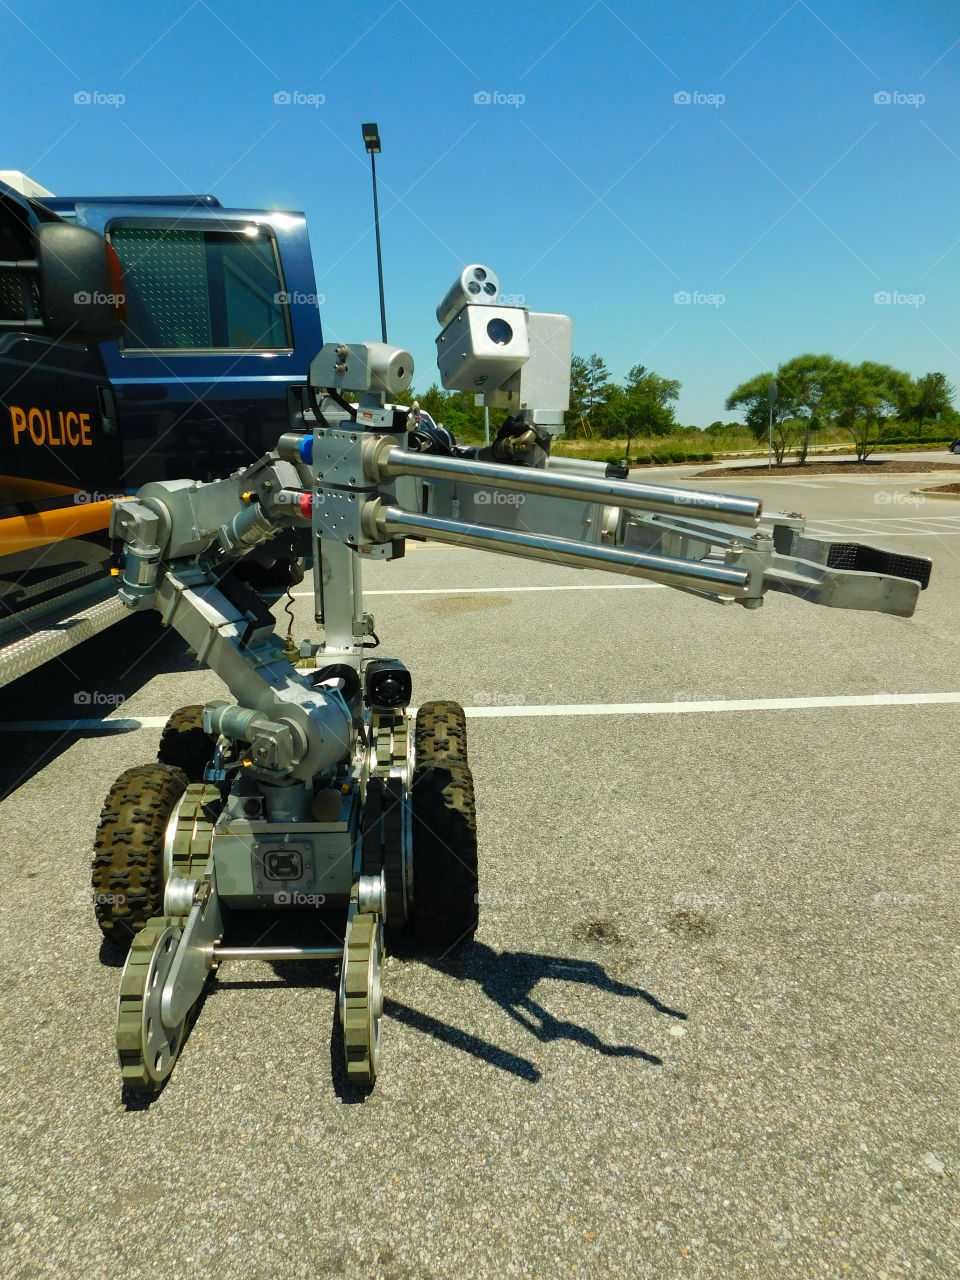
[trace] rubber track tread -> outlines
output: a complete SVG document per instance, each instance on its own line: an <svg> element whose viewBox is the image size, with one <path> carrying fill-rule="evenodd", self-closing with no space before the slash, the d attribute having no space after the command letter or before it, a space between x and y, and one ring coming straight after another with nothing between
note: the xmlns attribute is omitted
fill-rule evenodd
<svg viewBox="0 0 960 1280"><path fill-rule="evenodd" d="M401 778L395 777L385 780L383 800L383 818L384 840L383 858L386 890L386 919L389 927L401 930L407 918L403 878L403 820L404 786Z"/></svg>
<svg viewBox="0 0 960 1280"><path fill-rule="evenodd" d="M425 941L451 944L472 938L478 923L478 869L476 816L472 775L466 765L454 763L448 767L422 767L422 762L414 774L412 786L413 856L413 895L412 930Z"/></svg>
<svg viewBox="0 0 960 1280"><path fill-rule="evenodd" d="M433 701L422 704L417 714L415 729L415 760L437 764L446 762L467 765L467 741L465 712L458 703L451 701Z"/></svg>
<svg viewBox="0 0 960 1280"><path fill-rule="evenodd" d="M362 843L361 866L362 874L374 876L378 875L383 864L382 851L381 825L383 796L383 780L377 776L372 776L367 780L365 801L362 816Z"/></svg>

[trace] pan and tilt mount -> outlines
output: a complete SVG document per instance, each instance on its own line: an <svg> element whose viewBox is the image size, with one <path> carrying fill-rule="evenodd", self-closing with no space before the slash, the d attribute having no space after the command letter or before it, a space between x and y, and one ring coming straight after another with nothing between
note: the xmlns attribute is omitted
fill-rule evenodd
<svg viewBox="0 0 960 1280"><path fill-rule="evenodd" d="M380 1062L384 941L402 934L448 947L472 936L478 924L477 837L464 711L454 702L426 702L411 724L412 681L402 661L379 653L373 618L363 608L362 566L365 559L399 559L408 536L649 579L714 602L759 607L770 588L827 606L911 615L930 574L930 560L806 536L801 516L762 513L759 500L624 479L611 467L552 456L569 398L571 323L567 316L502 305L498 277L486 266L470 264L439 305L438 365L444 387L478 393L508 414L490 447L459 447L446 432L416 430L416 414L396 402L414 375L410 352L381 343L326 343L311 363L305 409L265 457L220 481L154 481L114 505L111 534L123 547L119 598L132 610L155 609L227 687L231 697L176 711L166 725L156 761L124 771L105 799L95 843L92 890L102 933L129 952L120 985L116 1041L125 1086L156 1093L172 1073L208 979L226 959L339 961L339 1012L346 1075L358 1085L372 1085ZM249 551L292 528L310 536L317 638L283 642L264 600L231 571ZM231 925L257 912L257 945L229 944Z"/></svg>

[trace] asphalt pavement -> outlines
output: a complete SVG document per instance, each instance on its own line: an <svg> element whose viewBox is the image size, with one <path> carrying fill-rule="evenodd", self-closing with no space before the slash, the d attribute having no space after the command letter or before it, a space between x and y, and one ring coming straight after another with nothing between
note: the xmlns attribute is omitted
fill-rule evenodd
<svg viewBox="0 0 960 1280"><path fill-rule="evenodd" d="M812 530L933 557L933 578L912 620L823 609L772 593L759 611L717 606L631 579L412 542L402 562L370 565L365 580L383 649L411 667L416 702L455 697L467 707L481 846L481 923L475 941L454 952L392 954L387 960L381 1077L367 1098L350 1091L331 1052L336 967L235 963L222 966L168 1086L149 1107L124 1104L113 1042L119 968L100 940L90 901L89 861L100 804L115 775L154 756L163 718L177 706L219 696L223 688L150 619L133 619L0 693L4 722L0 863L0 1270L5 1277L235 1277L239 1280L538 1278L956 1277L960 1272L958 800L960 505L912 493L937 477L765 479L716 480L716 487L809 515ZM312 599L295 591L296 638L311 631ZM675 469L643 476L694 483Z"/></svg>

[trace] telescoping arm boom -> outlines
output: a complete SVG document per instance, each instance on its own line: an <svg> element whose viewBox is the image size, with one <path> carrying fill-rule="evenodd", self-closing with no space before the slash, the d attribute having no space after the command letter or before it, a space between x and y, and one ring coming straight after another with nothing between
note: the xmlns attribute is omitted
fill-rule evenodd
<svg viewBox="0 0 960 1280"><path fill-rule="evenodd" d="M625 479L602 465L550 458L551 436L561 430L569 395L571 332L568 317L499 305L499 282L488 268L467 266L439 308L438 364L446 387L481 390L487 404L509 409L494 445L476 451L457 447L447 432L418 430L418 412L391 403L409 387L414 367L410 352L381 343L325 344L310 366L310 413L259 462L223 480L205 484L183 480L154 482L115 506L112 533L126 545L120 596L130 608L156 607L228 684L241 703L271 724L259 736L266 764L305 777L346 749L345 706L298 674L277 647L270 615L223 585L228 564L291 526L311 529L317 616L325 625L321 656L359 669L372 622L362 610L359 569L364 558L397 558L407 536L649 579L712 601L758 607L769 589L818 604L910 616L930 576L931 560L858 544L810 537L799 515L765 514L758 499ZM241 726L249 738L258 721Z"/></svg>

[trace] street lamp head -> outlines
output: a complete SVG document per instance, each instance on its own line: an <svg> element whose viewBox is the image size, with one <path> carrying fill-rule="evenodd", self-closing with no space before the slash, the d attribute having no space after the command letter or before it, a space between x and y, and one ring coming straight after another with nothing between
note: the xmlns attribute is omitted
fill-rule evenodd
<svg viewBox="0 0 960 1280"><path fill-rule="evenodd" d="M362 133L366 151L371 154L380 154L381 146L377 123L364 123L362 126Z"/></svg>

